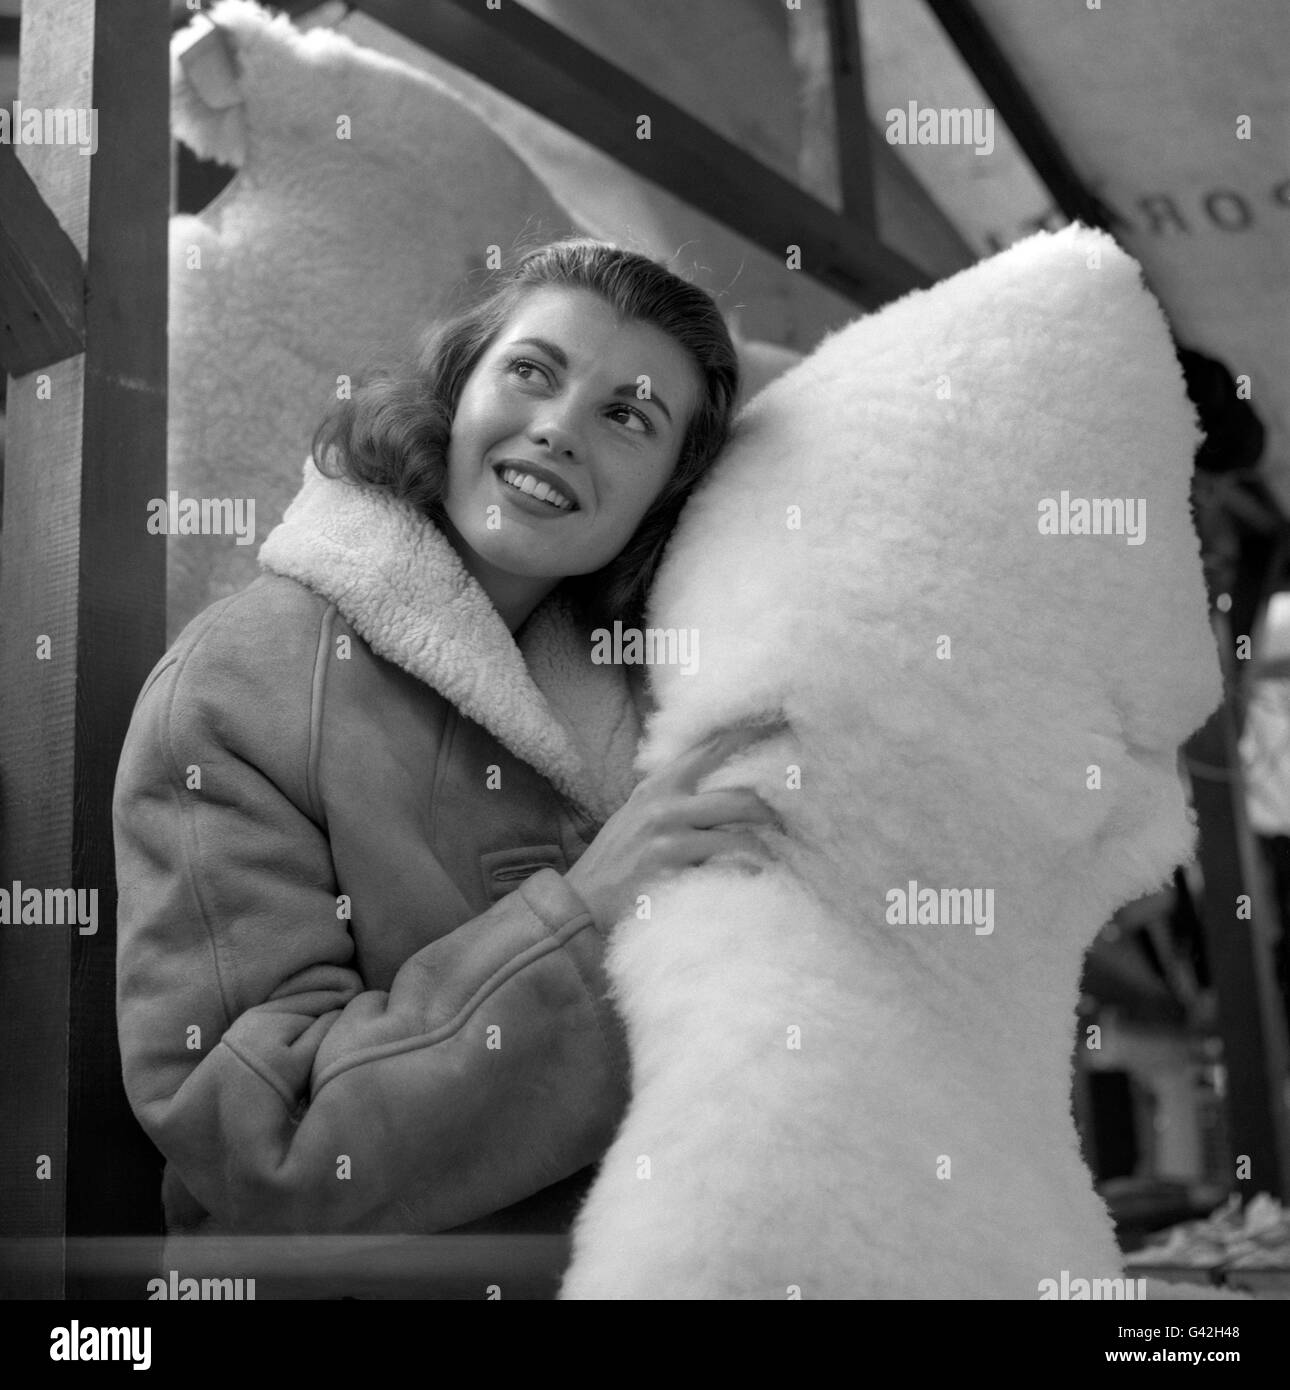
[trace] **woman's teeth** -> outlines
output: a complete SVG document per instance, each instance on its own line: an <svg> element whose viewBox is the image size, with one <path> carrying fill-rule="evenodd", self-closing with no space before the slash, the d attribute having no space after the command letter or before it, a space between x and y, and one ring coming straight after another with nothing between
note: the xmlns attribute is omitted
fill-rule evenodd
<svg viewBox="0 0 1290 1390"><path fill-rule="evenodd" d="M569 511L575 509L573 501L547 483L539 480L532 475L514 468L505 468L501 474L503 481L509 485L541 501L546 502L561 511Z"/></svg>

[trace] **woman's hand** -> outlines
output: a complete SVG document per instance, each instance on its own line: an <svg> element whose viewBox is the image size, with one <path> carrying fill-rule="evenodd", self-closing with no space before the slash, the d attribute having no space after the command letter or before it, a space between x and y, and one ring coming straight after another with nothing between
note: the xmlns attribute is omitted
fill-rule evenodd
<svg viewBox="0 0 1290 1390"><path fill-rule="evenodd" d="M591 910L598 929L607 931L633 908L643 886L705 862L716 854L744 851L764 860L769 853L753 830L731 828L741 825L779 825L774 811L749 788L739 787L698 793L696 784L730 757L784 726L762 725L719 732L641 781L625 804L612 815L565 878Z"/></svg>

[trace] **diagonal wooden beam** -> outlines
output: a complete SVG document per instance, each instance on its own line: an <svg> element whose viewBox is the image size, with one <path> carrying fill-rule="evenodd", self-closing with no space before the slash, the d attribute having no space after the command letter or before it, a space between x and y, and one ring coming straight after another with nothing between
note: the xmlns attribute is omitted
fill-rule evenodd
<svg viewBox="0 0 1290 1390"><path fill-rule="evenodd" d="M360 0L354 7L524 104L782 260L789 246L800 247L801 270L857 303L873 307L929 283L926 274L863 227L837 213L633 77L516 2L488 10L479 0L429 0L413 6L404 0ZM643 116L649 118L648 138L641 138Z"/></svg>
<svg viewBox="0 0 1290 1390"><path fill-rule="evenodd" d="M926 3L966 63L1064 214L1070 219L1110 231L1112 219L1110 212L1084 183L1076 168L970 0L926 0Z"/></svg>
<svg viewBox="0 0 1290 1390"><path fill-rule="evenodd" d="M83 351L85 278L82 257L24 168L11 144L0 143L0 370L18 376L61 361Z"/></svg>

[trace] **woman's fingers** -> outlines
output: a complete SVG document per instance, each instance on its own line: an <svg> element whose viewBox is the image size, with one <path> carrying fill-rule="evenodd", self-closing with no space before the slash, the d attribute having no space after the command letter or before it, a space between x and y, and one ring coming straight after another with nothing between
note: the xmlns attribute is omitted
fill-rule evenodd
<svg viewBox="0 0 1290 1390"><path fill-rule="evenodd" d="M753 791L746 788L729 788L695 795L687 808L689 821L695 828L704 829L728 824L751 823L778 825L778 818L774 810Z"/></svg>
<svg viewBox="0 0 1290 1390"><path fill-rule="evenodd" d="M763 863L773 862L775 856L753 831L725 830L708 830L697 832L693 838L689 863L694 866L708 863L715 857L736 854L743 854Z"/></svg>
<svg viewBox="0 0 1290 1390"><path fill-rule="evenodd" d="M719 730L697 745L677 757L661 774L668 782L677 787L693 787L705 776L740 751L781 731L787 726L785 721L781 718L754 725L745 725Z"/></svg>

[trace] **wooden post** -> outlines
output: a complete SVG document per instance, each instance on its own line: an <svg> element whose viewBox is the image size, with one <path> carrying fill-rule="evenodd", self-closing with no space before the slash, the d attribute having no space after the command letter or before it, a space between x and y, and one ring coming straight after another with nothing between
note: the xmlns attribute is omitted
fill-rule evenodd
<svg viewBox="0 0 1290 1390"><path fill-rule="evenodd" d="M1287 1032L1273 967L1272 948L1278 913L1248 820L1231 695L1237 679L1233 661L1225 658L1228 698L1186 745L1200 834L1199 857L1204 883L1202 919L1211 981L1218 1000L1218 1028L1223 1042L1229 1134L1234 1160L1248 1159L1250 1176L1242 1180L1233 1172L1233 1188L1249 1199L1262 1191L1284 1200L1290 1197L1290 1121L1287 1114ZM1234 650L1225 616L1217 612L1215 622L1220 654ZM1249 912L1241 912L1241 899L1249 903Z"/></svg>
<svg viewBox="0 0 1290 1390"><path fill-rule="evenodd" d="M115 895L110 810L116 763L134 699L164 645L165 539L146 535L147 500L165 493L166 289L169 188L168 10L156 0L25 0L22 17L19 100L27 111L78 111L92 143L17 143L17 155L88 269L84 352L9 379L3 563L0 569L0 683L6 695L0 724L0 887L83 891L91 923L0 925L0 1054L4 1057L0 1137L0 1296L50 1297L91 1292L64 1263L64 1236L158 1229L157 1159L124 1104L115 1038Z"/></svg>
<svg viewBox="0 0 1290 1390"><path fill-rule="evenodd" d="M869 145L869 120L865 96L863 53L861 42L859 0L829 0L830 45L835 134L839 180L844 215L867 232L876 235L877 223L873 171Z"/></svg>

